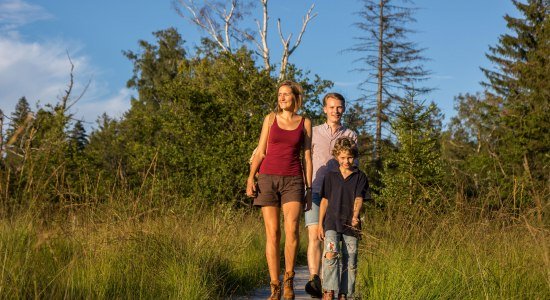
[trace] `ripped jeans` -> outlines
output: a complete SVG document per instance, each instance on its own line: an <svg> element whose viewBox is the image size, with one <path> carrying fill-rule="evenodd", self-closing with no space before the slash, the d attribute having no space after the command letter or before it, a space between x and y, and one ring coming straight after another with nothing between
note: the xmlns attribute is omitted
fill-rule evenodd
<svg viewBox="0 0 550 300"><path fill-rule="evenodd" d="M344 293L351 296L355 290L355 286L357 267L357 256L358 240L356 236L345 235L332 230L327 230L325 233L322 267L323 289L328 290L338 291L339 294ZM327 253L333 253L333 258L327 258Z"/></svg>

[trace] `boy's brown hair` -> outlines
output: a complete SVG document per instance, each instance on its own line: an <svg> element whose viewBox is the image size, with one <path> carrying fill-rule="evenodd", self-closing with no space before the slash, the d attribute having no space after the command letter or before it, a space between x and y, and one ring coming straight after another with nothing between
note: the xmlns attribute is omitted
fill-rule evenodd
<svg viewBox="0 0 550 300"><path fill-rule="evenodd" d="M358 149L356 144L351 138L347 137L340 137L335 143L335 145L332 154L336 158L340 153L345 151L353 155L354 159L358 157Z"/></svg>

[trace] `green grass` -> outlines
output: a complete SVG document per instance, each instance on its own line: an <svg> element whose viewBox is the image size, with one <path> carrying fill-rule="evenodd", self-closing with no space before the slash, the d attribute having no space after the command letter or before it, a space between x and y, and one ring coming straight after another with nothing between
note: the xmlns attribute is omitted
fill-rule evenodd
<svg viewBox="0 0 550 300"><path fill-rule="evenodd" d="M18 299L38 298L59 299L64 298L75 299L120 298L124 299L159 298L186 299L213 299L247 291L262 283L267 277L263 246L262 224L256 213L233 210L229 207L222 207L207 212L195 210L179 213L170 213L141 220L131 219L102 223L57 221L47 225L41 225L29 215L23 215L13 219L0 221L0 251L1 257L0 292L1 298Z"/></svg>
<svg viewBox="0 0 550 300"><path fill-rule="evenodd" d="M50 299L216 299L244 293L268 282L268 274L264 254L263 222L258 210L237 210L228 205L211 208L167 208L156 210L142 208L141 212L132 205L115 205L106 203L93 208L72 209L67 212L45 213L35 209L0 220L0 298L13 299L45 298ZM534 226L526 219L488 219L478 220L455 213L443 216L410 217L397 215L391 217L370 211L359 255L358 291L364 299L550 299L550 270L549 251L550 231L544 225ZM298 263L305 264L306 235L303 227Z"/></svg>
<svg viewBox="0 0 550 300"><path fill-rule="evenodd" d="M534 227L527 223L511 224L504 226L496 220L465 223L461 217L444 216L431 218L418 225L404 219L387 221L378 216L369 220L360 255L358 284L360 293L367 299L550 299L550 265L548 260L550 232L546 229Z"/></svg>

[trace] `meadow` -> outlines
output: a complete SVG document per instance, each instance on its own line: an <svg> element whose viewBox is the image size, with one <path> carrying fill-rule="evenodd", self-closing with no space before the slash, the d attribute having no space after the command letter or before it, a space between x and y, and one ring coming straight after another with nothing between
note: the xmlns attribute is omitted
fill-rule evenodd
<svg viewBox="0 0 550 300"><path fill-rule="evenodd" d="M152 299L224 299L244 294L268 282L263 246L263 225L258 210L251 208L236 208L228 204L206 209L187 199L180 199L185 205L147 208L137 203L141 199L134 199L125 205L107 204L92 206L59 205L54 211L51 206L35 206L3 218L0 222L0 297L4 299ZM489 217L476 216L475 210L436 215L420 212L394 213L368 208L365 217L364 235L360 251L358 290L363 299L550 299L549 230L543 224L536 225L526 216L516 218L494 214ZM302 237L299 263L305 264L306 240Z"/></svg>

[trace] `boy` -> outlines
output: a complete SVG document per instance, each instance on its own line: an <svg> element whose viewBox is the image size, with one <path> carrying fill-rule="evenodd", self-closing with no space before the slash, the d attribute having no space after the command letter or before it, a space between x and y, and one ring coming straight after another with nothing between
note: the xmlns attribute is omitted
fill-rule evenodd
<svg viewBox="0 0 550 300"><path fill-rule="evenodd" d="M356 145L350 137L342 137L337 140L332 153L339 165L338 170L331 171L325 177L320 193L322 198L320 207L318 235L320 240L324 241L322 272L323 280L323 299L332 299L336 291L338 291L338 299L345 299L354 293L357 267L357 249L361 226L359 216L362 205L364 199L370 199L370 192L366 175L353 165L358 153ZM342 269L340 271L340 259Z"/></svg>

